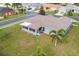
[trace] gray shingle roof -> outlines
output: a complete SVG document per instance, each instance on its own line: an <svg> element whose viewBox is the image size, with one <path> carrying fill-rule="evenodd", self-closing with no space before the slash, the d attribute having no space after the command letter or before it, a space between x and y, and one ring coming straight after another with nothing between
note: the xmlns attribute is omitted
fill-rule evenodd
<svg viewBox="0 0 79 59"><path fill-rule="evenodd" d="M32 24L27 27L30 27L36 29L37 29L42 26L42 27L46 27L55 29L56 30L62 29L66 29L70 26L68 25L72 25L70 24L72 23L70 18L66 17L58 17L60 18L56 17L50 15L46 16L39 15L28 19L32 20L28 22Z"/></svg>
<svg viewBox="0 0 79 59"><path fill-rule="evenodd" d="M0 7L0 13L10 12L14 12L14 10L9 8L4 7Z"/></svg>

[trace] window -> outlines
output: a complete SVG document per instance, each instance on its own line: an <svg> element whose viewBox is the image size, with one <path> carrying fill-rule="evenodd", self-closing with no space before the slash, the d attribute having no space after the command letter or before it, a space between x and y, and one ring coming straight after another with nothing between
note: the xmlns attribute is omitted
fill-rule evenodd
<svg viewBox="0 0 79 59"><path fill-rule="evenodd" d="M28 10L31 10L33 8L28 8Z"/></svg>
<svg viewBox="0 0 79 59"><path fill-rule="evenodd" d="M29 28L29 30L35 32L35 30L31 28Z"/></svg>
<svg viewBox="0 0 79 59"><path fill-rule="evenodd" d="M23 28L27 29L28 31L28 27L23 26Z"/></svg>
<svg viewBox="0 0 79 59"><path fill-rule="evenodd" d="M74 12L74 10L71 11Z"/></svg>
<svg viewBox="0 0 79 59"><path fill-rule="evenodd" d="M40 27L37 31L37 33L43 33L44 30L45 32L45 28L44 27Z"/></svg>
<svg viewBox="0 0 79 59"><path fill-rule="evenodd" d="M44 31L45 30L44 27L40 27L39 30Z"/></svg>

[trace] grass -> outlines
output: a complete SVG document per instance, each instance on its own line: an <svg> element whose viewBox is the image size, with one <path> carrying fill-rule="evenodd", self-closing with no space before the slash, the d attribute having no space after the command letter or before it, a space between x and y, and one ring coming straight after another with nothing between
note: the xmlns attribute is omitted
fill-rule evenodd
<svg viewBox="0 0 79 59"><path fill-rule="evenodd" d="M26 14L20 14L22 13L10 16L5 17L7 18L1 19L0 20L0 21L7 20L14 18L17 18Z"/></svg>
<svg viewBox="0 0 79 59"><path fill-rule="evenodd" d="M58 12L56 10L52 11L54 10L48 10L47 13L50 14L54 15L54 14Z"/></svg>
<svg viewBox="0 0 79 59"><path fill-rule="evenodd" d="M3 29L0 29L0 55L33 55L36 51L37 44L39 43L39 44L42 49L46 54L47 55L54 55L52 56L57 55L79 55L79 27L73 27L69 32L64 38L61 44L60 42L57 43L57 47L54 46L54 40L52 43L52 38L49 36L45 34L41 34L40 36L35 36L31 34L21 30L20 25L17 24L15 25L14 26Z"/></svg>
<svg viewBox="0 0 79 59"><path fill-rule="evenodd" d="M79 14L77 13L73 13L72 16L69 16L66 12L65 16L68 16L74 18L79 18Z"/></svg>
<svg viewBox="0 0 79 59"><path fill-rule="evenodd" d="M79 26L79 22L74 22L72 23Z"/></svg>

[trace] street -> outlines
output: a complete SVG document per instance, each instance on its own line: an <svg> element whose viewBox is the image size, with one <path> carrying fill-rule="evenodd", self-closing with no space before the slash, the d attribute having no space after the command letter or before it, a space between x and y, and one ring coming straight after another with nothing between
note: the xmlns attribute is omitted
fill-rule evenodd
<svg viewBox="0 0 79 59"><path fill-rule="evenodd" d="M20 18L14 18L9 20L1 21L0 22L0 27L8 25L16 22L23 21L25 19L27 19L34 16L39 15L37 13L33 12L29 12L27 15L19 17Z"/></svg>
<svg viewBox="0 0 79 59"><path fill-rule="evenodd" d="M0 27L2 27L6 26L10 24L17 23L26 19L26 20L31 17L38 15L38 13L34 12L29 12L24 16L23 16L16 18L11 19L2 21L0 21ZM79 18L71 18L77 21L79 21Z"/></svg>

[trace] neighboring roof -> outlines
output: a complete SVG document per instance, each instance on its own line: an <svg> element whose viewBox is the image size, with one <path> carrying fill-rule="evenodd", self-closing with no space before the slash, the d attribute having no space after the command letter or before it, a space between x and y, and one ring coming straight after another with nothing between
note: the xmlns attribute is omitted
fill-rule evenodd
<svg viewBox="0 0 79 59"><path fill-rule="evenodd" d="M77 10L79 10L79 7L73 4L68 4L65 6L61 6L63 7L59 8L59 10L68 11L72 9Z"/></svg>
<svg viewBox="0 0 79 59"><path fill-rule="evenodd" d="M59 5L47 3L45 3L41 5L46 8L46 7L53 8L57 8L55 9L62 7Z"/></svg>
<svg viewBox="0 0 79 59"><path fill-rule="evenodd" d="M52 29L58 30L62 28L65 29L67 29L71 23L71 22L70 18L66 17L55 17L51 15L46 16L40 15L33 17L28 19L32 20L28 22L32 24L27 27L30 27L36 29L37 29L42 26L43 27L54 28Z"/></svg>
<svg viewBox="0 0 79 59"><path fill-rule="evenodd" d="M75 5L71 4L69 4L65 7L69 9L75 9L73 8L79 9L79 7Z"/></svg>
<svg viewBox="0 0 79 59"><path fill-rule="evenodd" d="M13 9L8 8L4 7L0 7L0 13L10 12L11 11L12 13Z"/></svg>
<svg viewBox="0 0 79 59"><path fill-rule="evenodd" d="M30 7L38 7L42 5L39 3L28 3L26 4L27 8Z"/></svg>

